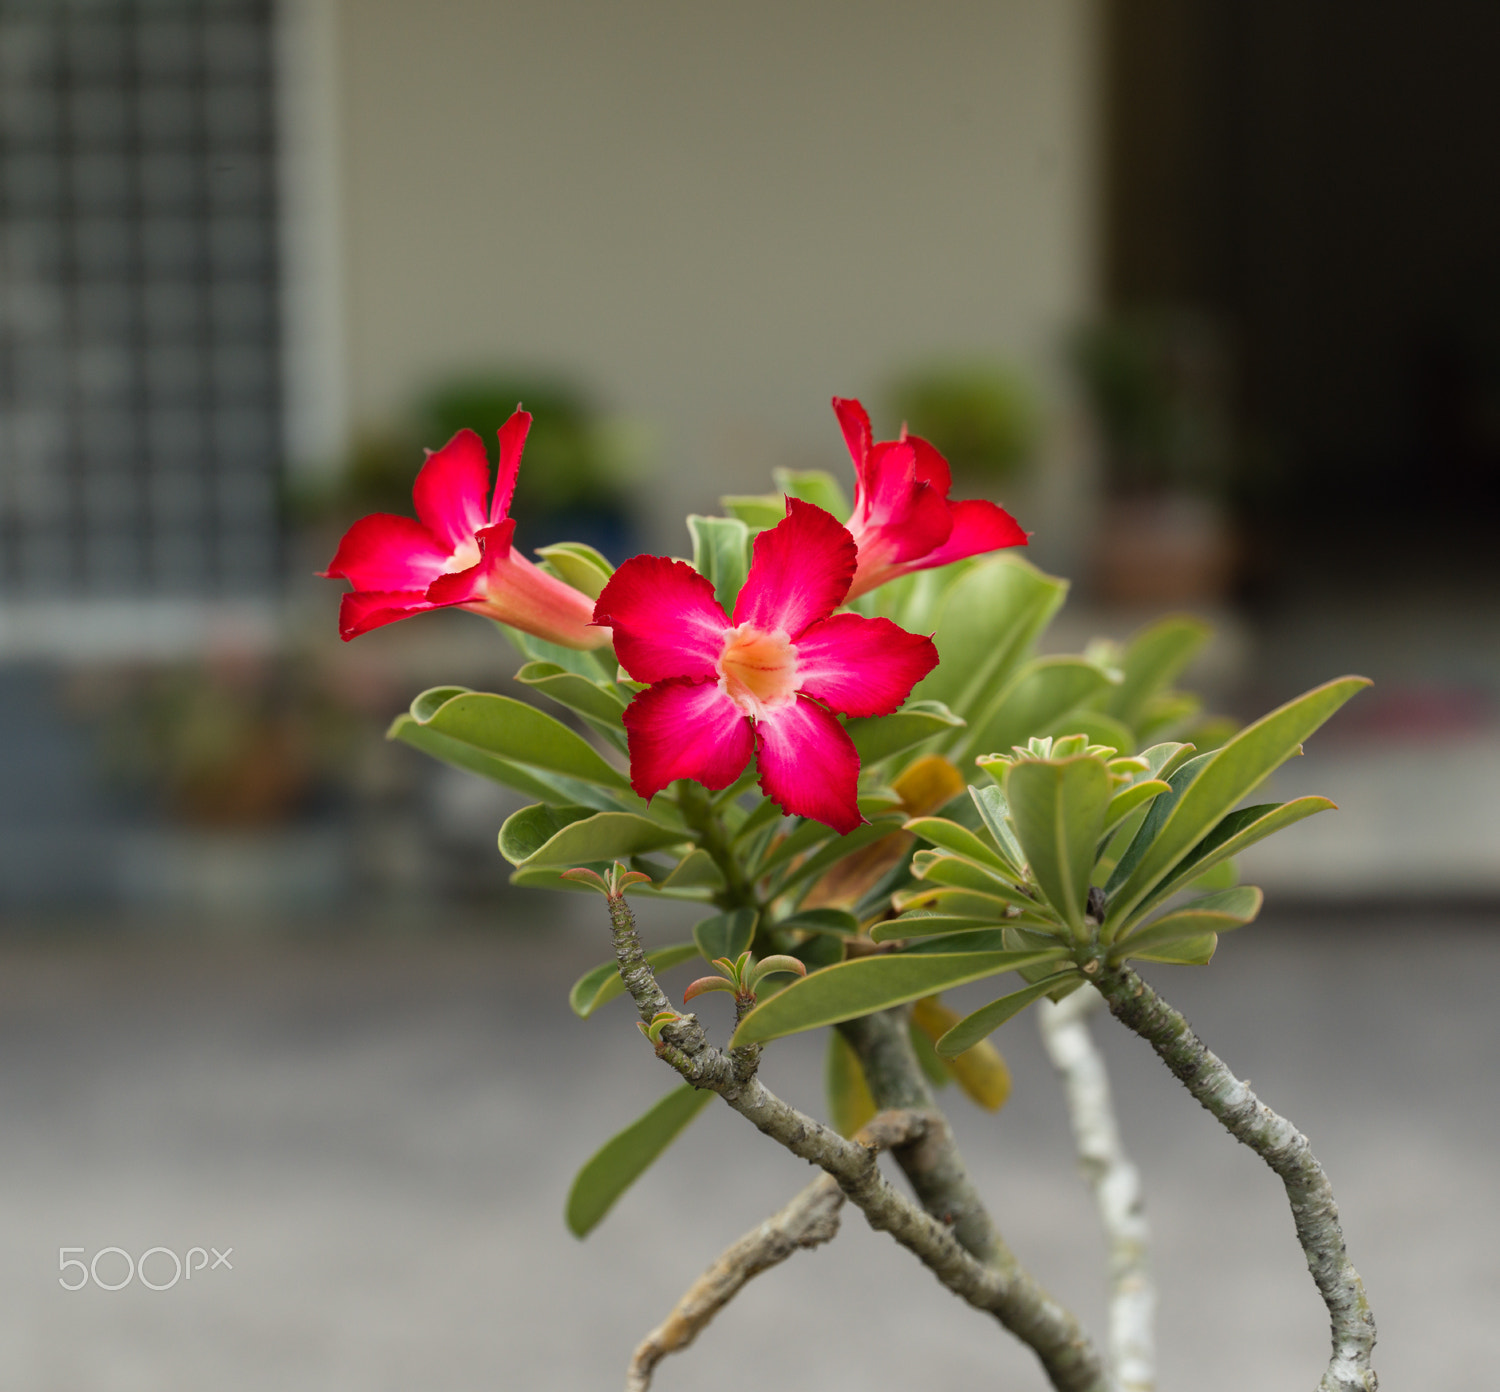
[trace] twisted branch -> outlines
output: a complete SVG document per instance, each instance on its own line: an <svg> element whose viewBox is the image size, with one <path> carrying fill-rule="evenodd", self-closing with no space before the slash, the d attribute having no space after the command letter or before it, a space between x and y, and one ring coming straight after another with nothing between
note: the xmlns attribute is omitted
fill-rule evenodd
<svg viewBox="0 0 1500 1392"><path fill-rule="evenodd" d="M946 1287L976 1308L989 1312L1033 1349L1058 1392L1111 1392L1101 1361L1073 1317L1054 1302L1023 1272L986 1265L964 1249L947 1226L893 1188L880 1172L874 1147L845 1137L800 1112L769 1091L756 1076L760 1047L752 1044L724 1052L710 1045L695 1015L681 1015L661 1029L657 1053L691 1084L717 1092L731 1107L788 1150L826 1171L877 1231L887 1232L922 1261ZM624 896L609 895L609 911L622 979L647 1024L670 1006L646 961ZM936 1114L897 1113L903 1119L898 1144L910 1145L947 1124Z"/></svg>
<svg viewBox="0 0 1500 1392"><path fill-rule="evenodd" d="M1110 1276L1110 1356L1121 1392L1153 1392L1156 1385L1154 1335L1156 1293L1147 1262L1149 1238L1139 1174L1121 1146L1104 1063L1092 1039L1086 1019L1103 1002L1092 986L1085 986L1060 1002L1040 1001L1038 1023L1043 1044L1061 1080L1082 1169L1094 1195L1108 1245Z"/></svg>
<svg viewBox="0 0 1500 1392"><path fill-rule="evenodd" d="M1284 1182L1301 1246L1330 1316L1332 1353L1318 1392L1375 1392L1379 1382L1370 1362L1377 1332L1362 1282L1349 1260L1329 1180L1304 1137L1291 1123L1267 1106L1200 1041L1182 1014L1165 1002L1128 966L1103 972L1097 985L1114 1015L1146 1040L1199 1103L1213 1114L1231 1135L1260 1155Z"/></svg>

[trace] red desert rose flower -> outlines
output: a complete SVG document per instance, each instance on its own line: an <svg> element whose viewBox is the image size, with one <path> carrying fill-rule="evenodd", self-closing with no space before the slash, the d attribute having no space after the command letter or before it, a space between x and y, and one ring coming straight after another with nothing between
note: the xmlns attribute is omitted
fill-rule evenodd
<svg viewBox="0 0 1500 1392"><path fill-rule="evenodd" d="M1010 514L994 503L978 499L949 502L951 475L946 459L926 440L905 433L896 441L874 442L868 414L858 400L832 398L855 467L855 509L847 525L858 547L858 566L847 597L854 597L911 571L941 566L966 557L1027 542L1027 536Z"/></svg>
<svg viewBox="0 0 1500 1392"><path fill-rule="evenodd" d="M507 516L532 415L519 408L499 430L499 467L488 509L489 467L483 443L473 430L463 429L438 451L430 453L415 482L412 495L419 520L392 514L374 514L357 521L345 534L325 576L348 579L355 589L342 597L339 626L345 641L372 629L434 608L459 607L491 617L531 634L571 648L595 648L609 643L609 631L593 625L590 598L550 575L511 548L515 521Z"/></svg>
<svg viewBox="0 0 1500 1392"><path fill-rule="evenodd" d="M847 834L862 822L856 800L859 760L854 745L833 713L869 717L894 712L939 659L933 643L884 619L832 612L845 598L857 566L854 540L830 513L791 497L784 520L755 538L750 570L731 617L726 617L708 580L684 562L643 555L627 560L608 581L595 608L596 623L611 625L617 657L633 679L652 684L635 697L625 713L632 785L647 800L678 778L691 778L716 791L732 784L755 754L761 789L790 814L811 817Z"/></svg>

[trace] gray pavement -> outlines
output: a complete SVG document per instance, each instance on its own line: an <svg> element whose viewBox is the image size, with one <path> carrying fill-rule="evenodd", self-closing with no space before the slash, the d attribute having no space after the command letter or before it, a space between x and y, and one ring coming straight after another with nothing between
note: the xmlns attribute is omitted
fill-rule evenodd
<svg viewBox="0 0 1500 1392"><path fill-rule="evenodd" d="M316 938L65 936L0 941L0 1388L29 1392L445 1392L618 1388L627 1352L719 1249L786 1199L809 1174L724 1108L711 1108L585 1244L568 1236L559 1217L570 1176L596 1144L670 1086L618 1003L586 1023L573 1019L563 997L573 976L603 956L604 934L578 899L547 926L419 936L369 930ZM1337 1188L1350 1245L1380 1321L1379 1366L1386 1389L1486 1387L1500 1275L1496 1202L1497 915L1301 917L1272 910L1206 969L1160 968L1149 974L1231 1064L1309 1133ZM1096 1020L1115 1074L1127 1142L1144 1169L1161 1290L1162 1389L1310 1389L1326 1355L1326 1325L1274 1177L1203 1115L1139 1042ZM837 1242L764 1276L656 1382L671 1389L1044 1389L1030 1356L992 1324L956 1302L907 1256L851 1213ZM1103 1327L1101 1244L1071 1157L1062 1106L1028 1018L997 1036L1016 1073L1016 1097L998 1119L952 1103L969 1161L1020 1258L1097 1330ZM164 1290L59 1289L59 1247L233 1251L228 1263ZM799 1104L819 1110L820 1041L799 1038L769 1050L766 1079ZM646 912L648 936L671 940L683 925ZM154 1283L170 1280L173 1259L159 1252L147 1268ZM110 1253L97 1270L111 1284L126 1268ZM506 916L518 920L539 910L517 899Z"/></svg>

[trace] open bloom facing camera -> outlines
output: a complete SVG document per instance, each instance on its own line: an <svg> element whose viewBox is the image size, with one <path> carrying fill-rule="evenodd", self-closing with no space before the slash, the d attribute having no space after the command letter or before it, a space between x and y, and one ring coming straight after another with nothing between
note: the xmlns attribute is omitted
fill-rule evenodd
<svg viewBox="0 0 1500 1392"><path fill-rule="evenodd" d="M617 657L634 680L652 684L635 697L625 714L632 785L648 800L678 778L693 778L712 790L729 786L756 755L761 789L790 814L812 817L846 834L862 821L856 804L859 756L834 713L870 717L894 712L939 659L931 639L906 632L888 620L832 611L845 600L856 569L855 543L849 532L824 510L791 497L784 520L755 539L749 574L729 617L715 600L713 585L690 566L664 557L638 556L625 562L606 585L595 609L596 622L612 626Z"/></svg>
<svg viewBox="0 0 1500 1392"><path fill-rule="evenodd" d="M355 588L342 599L338 628L344 640L417 613L455 606L493 618L546 640L579 650L607 645L609 631L591 625L593 607L589 597L558 580L512 549L515 520L507 516L532 415L519 408L499 430L499 468L488 508L489 466L482 440L473 430L462 430L426 460L414 484L413 497L418 520L396 514L374 514L357 521L345 534L325 576L347 579Z"/></svg>
<svg viewBox="0 0 1500 1392"><path fill-rule="evenodd" d="M848 524L858 550L858 566L849 591L850 599L911 571L933 568L986 552L1027 543L1027 535L1008 512L990 501L975 499L950 502L951 474L944 456L925 439L902 432L901 439L875 443L868 415L859 401L834 397L833 401L855 469L855 506Z"/></svg>

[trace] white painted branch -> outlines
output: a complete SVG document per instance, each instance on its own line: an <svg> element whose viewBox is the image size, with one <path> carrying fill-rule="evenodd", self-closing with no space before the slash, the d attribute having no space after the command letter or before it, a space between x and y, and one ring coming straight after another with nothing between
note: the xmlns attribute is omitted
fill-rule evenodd
<svg viewBox="0 0 1500 1392"><path fill-rule="evenodd" d="M1112 1365L1121 1392L1154 1392L1156 1384L1154 1324L1157 1298L1148 1263L1149 1233L1138 1171L1121 1146L1105 1063L1091 1036L1086 1017L1104 1003L1095 988L1086 985L1056 1004L1043 999L1038 1014L1039 1030L1048 1055L1062 1082L1081 1167L1093 1191L1108 1246L1110 1277L1109 1341Z"/></svg>

